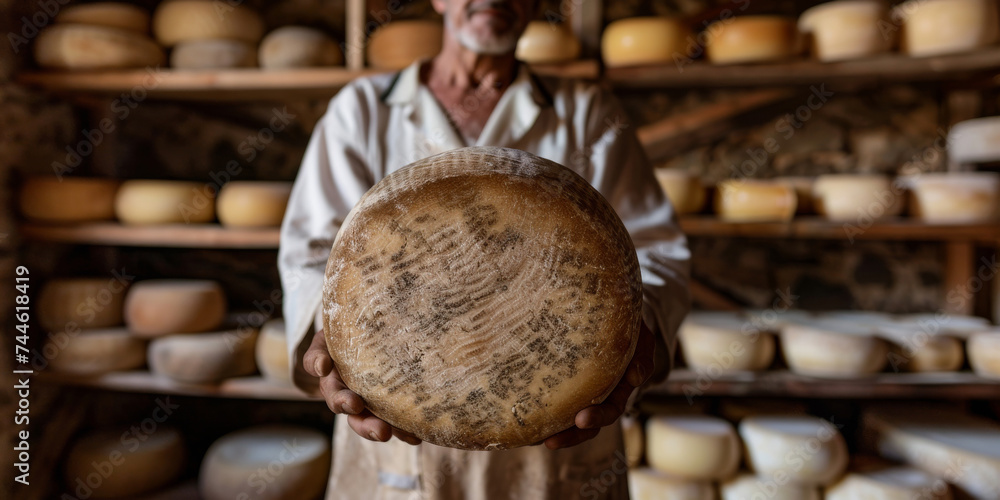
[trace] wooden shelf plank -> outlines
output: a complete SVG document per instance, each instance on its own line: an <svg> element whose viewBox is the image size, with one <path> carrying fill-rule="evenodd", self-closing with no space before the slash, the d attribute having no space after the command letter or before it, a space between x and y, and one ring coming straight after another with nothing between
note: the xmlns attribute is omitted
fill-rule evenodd
<svg viewBox="0 0 1000 500"><path fill-rule="evenodd" d="M737 223L723 221L713 216L689 216L680 218L681 227L688 236L767 238L825 239L859 240L967 241L995 242L1000 236L1000 224L992 223L957 225L928 224L915 219L897 218L882 221L866 226L855 221L832 221L816 217L803 217L787 222Z"/></svg>
<svg viewBox="0 0 1000 500"><path fill-rule="evenodd" d="M239 229L225 228L217 224L204 224L149 226L128 226L111 222L66 226L55 226L35 224L26 224L21 226L21 235L30 240L69 243L150 247L250 249L271 249L279 247L279 228L247 229Z"/></svg>
<svg viewBox="0 0 1000 500"><path fill-rule="evenodd" d="M103 389L116 391L193 396L248 399L304 401L322 401L321 398L309 396L292 386L285 386L258 376L229 379L218 385L204 384L184 384L144 371L112 372L94 377L85 377L49 372L40 372L35 375L43 382L62 385Z"/></svg>

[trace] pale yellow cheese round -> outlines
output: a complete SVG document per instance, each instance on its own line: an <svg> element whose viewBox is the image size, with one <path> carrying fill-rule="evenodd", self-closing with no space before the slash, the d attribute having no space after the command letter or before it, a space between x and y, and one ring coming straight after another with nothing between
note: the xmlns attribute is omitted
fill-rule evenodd
<svg viewBox="0 0 1000 500"><path fill-rule="evenodd" d="M110 498L128 498L162 488L176 481L183 471L185 460L185 446L180 432L161 423L148 432L149 426L141 426L137 420L133 427L123 425L87 433L77 439L69 449L65 464L64 475L67 491L91 491L89 498L101 499ZM159 410L156 415L167 418L171 415Z"/></svg>
<svg viewBox="0 0 1000 500"><path fill-rule="evenodd" d="M779 177L774 181L789 185L795 192L797 201L796 206L796 214L815 214L815 204L812 193L815 177L797 176L790 177Z"/></svg>
<svg viewBox="0 0 1000 500"><path fill-rule="evenodd" d="M260 16L253 10L237 2L233 3L214 0L168 0L159 4L153 15L153 31L158 41L165 46L171 47L181 42L200 40L223 39L237 40L255 44L261 40L264 32L264 23Z"/></svg>
<svg viewBox="0 0 1000 500"><path fill-rule="evenodd" d="M998 203L1000 196L1000 174L993 172L956 172L952 173L927 173L904 180L909 185L911 194L910 211L912 216L931 223L952 224L989 222L996 220L1000 210Z"/></svg>
<svg viewBox="0 0 1000 500"><path fill-rule="evenodd" d="M703 481L691 481L673 478L653 469L645 467L641 468L630 468L628 472L628 481L630 498L634 500L716 500L714 487L711 482Z"/></svg>
<svg viewBox="0 0 1000 500"><path fill-rule="evenodd" d="M173 68L182 69L214 69L256 67L257 63L257 46L238 40L194 40L179 43L172 49L170 57L170 64Z"/></svg>
<svg viewBox="0 0 1000 500"><path fill-rule="evenodd" d="M763 370L770 366L774 359L775 345L773 334L769 331L762 331L745 317L736 313L722 312L694 312L689 314L678 330L678 337L685 362L692 368L712 372L747 371Z"/></svg>
<svg viewBox="0 0 1000 500"><path fill-rule="evenodd" d="M1000 117L993 116L963 121L953 125L948 134L948 156L950 164L961 165L984 162L992 162L1000 160Z"/></svg>
<svg viewBox="0 0 1000 500"><path fill-rule="evenodd" d="M46 222L84 222L106 220L114 217L114 199L119 185L118 181L107 179L67 177L33 177L26 180L20 190L20 210L29 219Z"/></svg>
<svg viewBox="0 0 1000 500"><path fill-rule="evenodd" d="M177 334L158 337L150 341L147 355L150 371L155 374L178 382L196 384L217 383L228 378L250 375L256 371L254 355L258 333L256 329L242 329L192 334Z"/></svg>
<svg viewBox="0 0 1000 500"><path fill-rule="evenodd" d="M370 67L392 70L405 68L416 60L432 58L440 52L443 38L443 27L440 22L425 20L403 20L392 22L381 27L372 33L368 41L367 52L367 60Z"/></svg>
<svg viewBox="0 0 1000 500"><path fill-rule="evenodd" d="M905 466L892 466L861 472L851 472L838 482L827 488L825 500L855 500L859 499L874 500L951 500L952 496L946 482L918 469Z"/></svg>
<svg viewBox="0 0 1000 500"><path fill-rule="evenodd" d="M678 18L666 17L638 17L614 21L607 26L602 36L601 51L605 66L610 67L650 64L674 63L677 56L687 60L691 35L690 29Z"/></svg>
<svg viewBox="0 0 1000 500"><path fill-rule="evenodd" d="M706 28L706 52L709 61L715 64L726 64L768 62L786 59L798 54L798 47L796 23L794 19L778 16L744 16L716 21Z"/></svg>
<svg viewBox="0 0 1000 500"><path fill-rule="evenodd" d="M732 479L720 484L721 500L822 500L818 487L811 485L806 485L777 480L767 476L759 477L745 472Z"/></svg>
<svg viewBox="0 0 1000 500"><path fill-rule="evenodd" d="M868 222L898 215L902 212L905 205L905 196L901 185L882 175L848 174L831 174L819 176L813 185L813 195L818 213L831 220Z"/></svg>
<svg viewBox="0 0 1000 500"><path fill-rule="evenodd" d="M556 24L545 21L531 21L517 43L515 53L517 59L530 64L560 63L577 59L580 55L581 47L580 42L567 24Z"/></svg>
<svg viewBox="0 0 1000 500"><path fill-rule="evenodd" d="M284 319L275 319L268 321L262 326L256 343L255 356L257 367L266 378L286 384L291 384L291 375Z"/></svg>
<svg viewBox="0 0 1000 500"><path fill-rule="evenodd" d="M818 320L810 322L791 323L781 329L781 348L786 361L794 372L810 376L834 378L849 378L870 375L882 370L887 364L888 344L885 340L877 337L875 327L864 327L837 320Z"/></svg>
<svg viewBox="0 0 1000 500"><path fill-rule="evenodd" d="M916 314L895 317L892 322L878 325L878 334L892 343L889 358L890 369L897 371L928 372L955 371L963 365L965 360L964 349L960 339L968 337L970 333L988 328L989 322L982 318L955 315Z"/></svg>
<svg viewBox="0 0 1000 500"><path fill-rule="evenodd" d="M147 36L127 29L77 24L56 24L43 30L34 42L34 58L41 67L52 69L85 70L155 67L163 64L166 58L163 49Z"/></svg>
<svg viewBox="0 0 1000 500"><path fill-rule="evenodd" d="M948 54L970 50L995 43L998 36L998 13L995 0L911 0L895 7L892 18L902 21L901 47L907 55L918 57Z"/></svg>
<svg viewBox="0 0 1000 500"><path fill-rule="evenodd" d="M645 450L645 438L642 424L637 417L629 416L623 416L620 420L622 429L624 453L626 457L627 463L630 468L636 467L642 462Z"/></svg>
<svg viewBox="0 0 1000 500"><path fill-rule="evenodd" d="M988 378L1000 379L1000 331L990 331L977 333L970 336L967 342L967 351L970 364L977 375Z"/></svg>
<svg viewBox="0 0 1000 500"><path fill-rule="evenodd" d="M214 281L202 280L145 280L137 283L131 287L125 300L124 313L125 322L130 332L141 337L155 337L169 334L202 332L211 330L221 325L226 312L226 297L220 285Z"/></svg>
<svg viewBox="0 0 1000 500"><path fill-rule="evenodd" d="M113 279L105 278L66 278L51 280L44 285L38 297L34 315L42 327L51 332L72 331L78 328L103 328L121 325L123 318L123 306L127 283L123 284Z"/></svg>
<svg viewBox="0 0 1000 500"><path fill-rule="evenodd" d="M728 479L736 473L742 456L739 439L732 425L726 421L712 416L674 416L656 415L648 420L646 428L647 444L647 463L653 468L674 478L696 481L718 481Z"/></svg>
<svg viewBox="0 0 1000 500"><path fill-rule="evenodd" d="M269 33L262 41L259 50L259 59L261 68L294 68L324 66L334 66L343 64L343 55L337 42L325 33L316 29L299 26L285 26Z"/></svg>
<svg viewBox="0 0 1000 500"><path fill-rule="evenodd" d="M704 208L706 200L706 189L698 176L675 169L656 169L654 173L660 185L673 205L675 212L679 215L698 213Z"/></svg>
<svg viewBox="0 0 1000 500"><path fill-rule="evenodd" d="M215 203L211 197L212 191L207 189L205 184L181 181L137 180L124 181L117 193L115 201L115 213L118 219L125 224L148 225L192 223L203 223L212 221L215 216Z"/></svg>
<svg viewBox="0 0 1000 500"><path fill-rule="evenodd" d="M266 425L243 429L223 436L210 446L202 462L199 478L201 496L205 500L230 500L244 498L259 500L296 500L319 499L326 487L331 459L330 436L309 428L286 425Z"/></svg>
<svg viewBox="0 0 1000 500"><path fill-rule="evenodd" d="M233 181L228 183L222 187L217 200L217 211L219 220L224 226L233 227L275 227L281 224L292 188L291 182Z"/></svg>
<svg viewBox="0 0 1000 500"><path fill-rule="evenodd" d="M112 329L86 329L64 336L55 336L48 338L43 352L52 370L65 373L88 376L143 367L146 359L146 342L133 336L124 328L114 328ZM55 357L50 357L50 353L55 353Z"/></svg>
<svg viewBox="0 0 1000 500"><path fill-rule="evenodd" d="M833 424L822 419L809 416L757 416L744 419L739 426L739 433L743 440L747 454L747 463L757 476L770 478L785 477L789 483L808 485L828 485L840 478L846 469L848 460L848 450L843 437Z"/></svg>
<svg viewBox="0 0 1000 500"><path fill-rule="evenodd" d="M796 212L797 198L795 192L789 185L778 182L741 179L724 181L718 185L715 197L715 211L721 219L732 222L750 222L787 221L792 219Z"/></svg>
<svg viewBox="0 0 1000 500"><path fill-rule="evenodd" d="M883 53L890 49L894 40L894 32L885 29L890 23L886 4L878 0L837 0L818 5L805 11L799 19L798 25L800 32L811 34L812 52L816 58L822 61L839 61L862 58Z"/></svg>
<svg viewBox="0 0 1000 500"><path fill-rule="evenodd" d="M117 2L97 2L84 4L73 4L64 6L56 16L56 23L95 25L126 29L144 34L149 33L150 23L150 13L142 8L132 4Z"/></svg>

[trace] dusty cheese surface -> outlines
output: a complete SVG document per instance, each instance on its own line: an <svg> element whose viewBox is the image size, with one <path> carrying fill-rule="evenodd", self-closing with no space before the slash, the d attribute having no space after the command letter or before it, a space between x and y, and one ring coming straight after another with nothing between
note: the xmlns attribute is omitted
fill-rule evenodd
<svg viewBox="0 0 1000 500"><path fill-rule="evenodd" d="M360 395L375 415L434 444L465 449L503 449L532 444L571 426L576 412L604 398L624 373L637 341L641 307L641 283L636 253L626 230L608 202L581 177L562 166L520 151L500 148L466 148L424 159L388 176L366 194L344 222L328 261L324 294L325 337L332 356L346 384Z"/></svg>

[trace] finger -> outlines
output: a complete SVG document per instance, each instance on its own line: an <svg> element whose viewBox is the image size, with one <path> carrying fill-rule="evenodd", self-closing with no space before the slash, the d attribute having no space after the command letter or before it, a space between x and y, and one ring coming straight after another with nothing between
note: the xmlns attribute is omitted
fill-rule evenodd
<svg viewBox="0 0 1000 500"><path fill-rule="evenodd" d="M372 441L387 442L392 436L392 430L389 424L375 416L369 411L366 411L358 415L348 415L348 421L349 425L355 433L364 438Z"/></svg>
<svg viewBox="0 0 1000 500"><path fill-rule="evenodd" d="M325 342L325 336L321 330L315 334L309 347L303 356L303 367L306 372L316 377L323 377L330 373L334 366Z"/></svg>
<svg viewBox="0 0 1000 500"><path fill-rule="evenodd" d="M577 413L575 420L576 426L582 429L587 429L598 428L610 425L616 421L624 412L629 397L635 389L627 384L619 384L609 396L602 404L590 406Z"/></svg>
<svg viewBox="0 0 1000 500"><path fill-rule="evenodd" d="M418 445L423 441L410 433L394 427L392 429L392 435L398 439L407 443L411 445Z"/></svg>
<svg viewBox="0 0 1000 500"><path fill-rule="evenodd" d="M574 446L583 442L595 438L599 432L599 429L580 429L572 426L571 428L554 435L544 441L545 446L549 449L552 450Z"/></svg>

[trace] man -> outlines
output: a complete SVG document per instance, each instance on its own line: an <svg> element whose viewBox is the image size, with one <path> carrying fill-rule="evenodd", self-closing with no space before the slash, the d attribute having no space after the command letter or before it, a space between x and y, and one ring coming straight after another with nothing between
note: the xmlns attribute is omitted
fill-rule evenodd
<svg viewBox="0 0 1000 500"><path fill-rule="evenodd" d="M398 73L359 79L341 90L316 128L297 178L282 228L279 264L285 295L284 310L296 384L321 393L336 416L334 455L328 497L373 499L628 498L617 420L634 390L652 377L662 379L668 369L676 328L688 310L686 241L673 222L673 211L657 183L637 139L611 96L591 84L539 79L513 58L515 43L534 13L536 1L433 0L434 8L443 15L446 27L441 54L429 61L416 63ZM543 445L493 452L471 452L434 446L392 427L367 411L361 398L342 383L323 342L319 310L324 269L334 237L351 208L370 187L391 172L430 155L474 144L522 149L571 168L591 182L616 209L633 239L642 269L644 295L642 335L634 357L621 382L605 402L579 412L575 426L546 440ZM318 333L308 341L310 322Z"/></svg>

